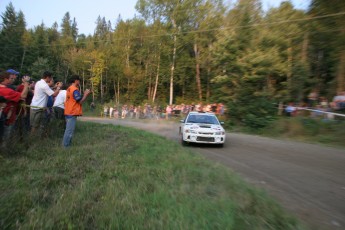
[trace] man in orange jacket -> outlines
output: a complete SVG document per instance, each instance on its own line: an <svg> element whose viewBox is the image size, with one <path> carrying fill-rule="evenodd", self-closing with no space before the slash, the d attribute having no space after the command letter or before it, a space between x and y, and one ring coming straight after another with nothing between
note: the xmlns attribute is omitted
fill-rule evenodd
<svg viewBox="0 0 345 230"><path fill-rule="evenodd" d="M64 133L63 142L63 146L66 147L70 147L75 128L77 119L78 116L82 116L82 103L86 100L87 96L92 92L88 89L86 89L83 96L81 95L79 90L80 82L80 78L78 75L74 75L69 79L70 87L67 89L66 94L65 109L64 113L66 122L66 128Z"/></svg>

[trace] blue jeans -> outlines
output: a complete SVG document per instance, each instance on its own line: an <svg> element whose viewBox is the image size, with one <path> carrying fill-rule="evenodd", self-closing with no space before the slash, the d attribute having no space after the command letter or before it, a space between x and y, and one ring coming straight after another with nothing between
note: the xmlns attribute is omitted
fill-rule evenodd
<svg viewBox="0 0 345 230"><path fill-rule="evenodd" d="M64 147L68 147L72 144L71 143L75 128L77 119L77 116L73 116L71 117L67 117L65 118L66 122L66 128L64 134L63 141L63 145Z"/></svg>

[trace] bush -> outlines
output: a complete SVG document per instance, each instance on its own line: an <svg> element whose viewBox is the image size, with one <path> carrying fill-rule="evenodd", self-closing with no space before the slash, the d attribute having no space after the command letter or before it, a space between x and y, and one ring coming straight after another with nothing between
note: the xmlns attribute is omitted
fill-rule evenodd
<svg viewBox="0 0 345 230"><path fill-rule="evenodd" d="M254 130L261 129L269 125L275 118L276 109L273 102L266 97L261 96L244 97L240 100L231 102L228 105L228 116L238 121L242 125Z"/></svg>

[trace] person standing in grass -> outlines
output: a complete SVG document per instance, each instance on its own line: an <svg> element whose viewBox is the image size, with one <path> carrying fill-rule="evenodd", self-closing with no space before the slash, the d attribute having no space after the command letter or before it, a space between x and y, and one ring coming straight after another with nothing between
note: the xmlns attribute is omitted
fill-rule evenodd
<svg viewBox="0 0 345 230"><path fill-rule="evenodd" d="M3 109L3 113L5 114L6 118L3 128L3 139L7 141L11 139L10 138L14 131L14 127L16 120L17 109L19 106L21 100L25 100L26 96L27 97L30 78L30 77L26 76L22 78L22 81L24 85L23 91L22 92L18 92L7 86L11 83L10 74L7 72L1 72L0 75L0 96L4 97L7 101L6 105Z"/></svg>
<svg viewBox="0 0 345 230"><path fill-rule="evenodd" d="M66 85L62 85L62 86L59 93L55 99L54 101L53 108L54 116L53 116L59 124L59 129L61 125L62 130L65 126L65 118L64 114L66 97L66 91L67 87Z"/></svg>
<svg viewBox="0 0 345 230"><path fill-rule="evenodd" d="M43 135L44 128L45 130L47 124L46 113L47 105L49 96L53 96L54 97L58 95L60 90L60 83L56 86L55 91L50 88L49 83L53 80L53 76L51 72L47 71L45 71L42 76L41 80L36 83L35 86L34 91L34 95L32 99L30 112L30 117L31 133L33 134L37 134L38 132Z"/></svg>
<svg viewBox="0 0 345 230"><path fill-rule="evenodd" d="M77 75L73 75L69 80L70 85L66 92L65 110L64 112L66 123L66 127L63 138L63 146L66 147L70 147L75 128L77 119L77 117L82 115L82 105L83 103L91 92L88 88L84 91L84 95L82 96L79 90L80 82L80 77Z"/></svg>

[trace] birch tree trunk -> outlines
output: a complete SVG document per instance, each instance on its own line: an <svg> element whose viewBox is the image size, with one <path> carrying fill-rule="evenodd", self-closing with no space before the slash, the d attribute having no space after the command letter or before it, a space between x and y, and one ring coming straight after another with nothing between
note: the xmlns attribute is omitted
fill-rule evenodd
<svg viewBox="0 0 345 230"><path fill-rule="evenodd" d="M210 98L210 85L211 69L211 56L212 44L209 44L208 47L208 52L207 63L206 61L207 65L207 82L206 97L206 101L209 102Z"/></svg>
<svg viewBox="0 0 345 230"><path fill-rule="evenodd" d="M173 103L173 98L174 80L174 76L175 64L176 58L177 36L175 32L174 37L173 54L171 66L170 83L170 94L169 105L172 105ZM174 20L172 20L174 28L176 29L177 28L176 24Z"/></svg>
<svg viewBox="0 0 345 230"><path fill-rule="evenodd" d="M159 78L160 64L160 50L159 48L158 56L158 60L156 73L156 77L155 81L154 90L152 98L152 101L154 104L156 96L157 92Z"/></svg>
<svg viewBox="0 0 345 230"><path fill-rule="evenodd" d="M130 44L129 35L128 38L126 48L126 66L127 72L126 70L127 74L126 73L127 81L127 101L129 100L130 90L130 75L129 77L130 69L130 63L129 59L130 55L129 52L130 54Z"/></svg>
<svg viewBox="0 0 345 230"><path fill-rule="evenodd" d="M148 64L149 66L148 61L145 65L145 72L144 74L145 78L149 77L148 86L148 90L147 92L148 100L152 99L151 98L152 90L151 75L151 73L148 77Z"/></svg>
<svg viewBox="0 0 345 230"><path fill-rule="evenodd" d="M194 46L194 50L196 65L196 78L197 88L198 92L199 100L202 101L202 91L201 86L200 71L200 67L199 52L197 43L195 41Z"/></svg>

